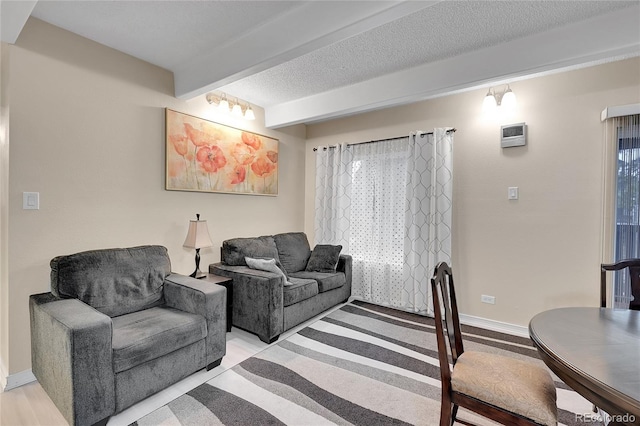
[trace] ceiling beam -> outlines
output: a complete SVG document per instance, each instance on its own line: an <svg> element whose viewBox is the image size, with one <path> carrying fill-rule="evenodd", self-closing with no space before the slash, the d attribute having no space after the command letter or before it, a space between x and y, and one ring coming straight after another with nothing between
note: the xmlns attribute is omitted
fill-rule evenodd
<svg viewBox="0 0 640 426"><path fill-rule="evenodd" d="M175 94L177 98L188 99L209 92L240 79L275 66L323 47L377 27L435 4L440 1L425 1L327 2L310 1L295 3L287 13L251 31L239 32L240 36L227 44L213 47L208 53L174 70Z"/></svg>
<svg viewBox="0 0 640 426"><path fill-rule="evenodd" d="M265 126L274 128L303 123L312 123L368 111L411 103L463 90L469 90L500 82L516 80L557 70L590 65L605 61L640 55L640 30L638 23L640 9L638 5L556 29L436 62L426 64L323 93L265 108Z"/></svg>
<svg viewBox="0 0 640 426"><path fill-rule="evenodd" d="M0 40L5 43L14 44L28 19L38 0L22 0L20 1L0 1Z"/></svg>

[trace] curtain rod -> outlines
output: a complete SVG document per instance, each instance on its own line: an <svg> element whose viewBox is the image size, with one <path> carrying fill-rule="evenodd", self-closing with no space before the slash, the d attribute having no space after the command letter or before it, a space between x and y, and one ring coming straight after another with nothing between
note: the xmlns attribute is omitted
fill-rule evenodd
<svg viewBox="0 0 640 426"><path fill-rule="evenodd" d="M354 143L347 144L347 146L358 145L364 144L375 143L385 141L397 140L406 138L409 136L399 136L397 137L387 138L362 142ZM432 132L423 132L419 134L421 135L419 136L424 137L424 135L431 135L434 133ZM456 132L457 128L451 128L446 131L446 133L455 132ZM327 147L324 147L324 149L331 148L335 148L335 146L331 146ZM318 150L318 146L312 149L314 152Z"/></svg>

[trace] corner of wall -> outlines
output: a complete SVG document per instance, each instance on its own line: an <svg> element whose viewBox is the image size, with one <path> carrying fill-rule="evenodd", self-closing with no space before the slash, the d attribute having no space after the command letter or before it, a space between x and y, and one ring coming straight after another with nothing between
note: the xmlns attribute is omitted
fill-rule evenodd
<svg viewBox="0 0 640 426"><path fill-rule="evenodd" d="M9 331L8 316L9 303L8 274L8 235L9 173L9 95L8 91L9 85L9 45L5 43L0 43L0 374L0 383L3 389L6 385L7 367L9 350L8 345Z"/></svg>

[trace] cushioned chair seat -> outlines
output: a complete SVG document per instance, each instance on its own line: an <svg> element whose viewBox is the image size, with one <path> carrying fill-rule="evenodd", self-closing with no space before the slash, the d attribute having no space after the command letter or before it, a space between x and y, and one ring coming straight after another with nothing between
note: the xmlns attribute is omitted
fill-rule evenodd
<svg viewBox="0 0 640 426"><path fill-rule="evenodd" d="M454 367L451 377L452 390L491 404L511 412L531 419L541 424L548 425L556 425L556 409L555 386L548 372L543 368L524 361L492 354L470 351L466 351L458 359Z"/></svg>
<svg viewBox="0 0 640 426"><path fill-rule="evenodd" d="M301 271L299 272L291 273L289 277L293 277L303 279L312 279L318 281L318 289L320 293L321 293L337 288L342 287L346 282L346 278L344 272L329 273L325 273L306 271Z"/></svg>
<svg viewBox="0 0 640 426"><path fill-rule="evenodd" d="M318 294L318 283L314 280L305 279L290 277L291 285L285 286L283 290L283 306L289 306L310 298Z"/></svg>
<svg viewBox="0 0 640 426"><path fill-rule="evenodd" d="M207 334L207 325L204 317L170 308L156 307L112 318L113 334L112 342L114 371L120 372L167 354L205 338Z"/></svg>

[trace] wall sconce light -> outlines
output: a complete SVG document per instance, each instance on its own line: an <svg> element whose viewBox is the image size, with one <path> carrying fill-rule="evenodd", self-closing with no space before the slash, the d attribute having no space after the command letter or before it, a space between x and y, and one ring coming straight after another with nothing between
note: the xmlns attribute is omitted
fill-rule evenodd
<svg viewBox="0 0 640 426"><path fill-rule="evenodd" d="M501 106L507 109L511 109L515 108L516 104L516 97L514 93L510 88L508 84L505 89L499 92L493 89L494 88L489 88L488 92L483 101L483 105L482 107L484 111L489 111L493 110L499 106Z"/></svg>
<svg viewBox="0 0 640 426"><path fill-rule="evenodd" d="M255 120L255 115L249 103L235 98L235 101L229 101L226 94L222 93L221 94L209 93L205 96L208 103L212 105L217 105L218 111L225 113L230 113L235 116L244 118L247 120Z"/></svg>

